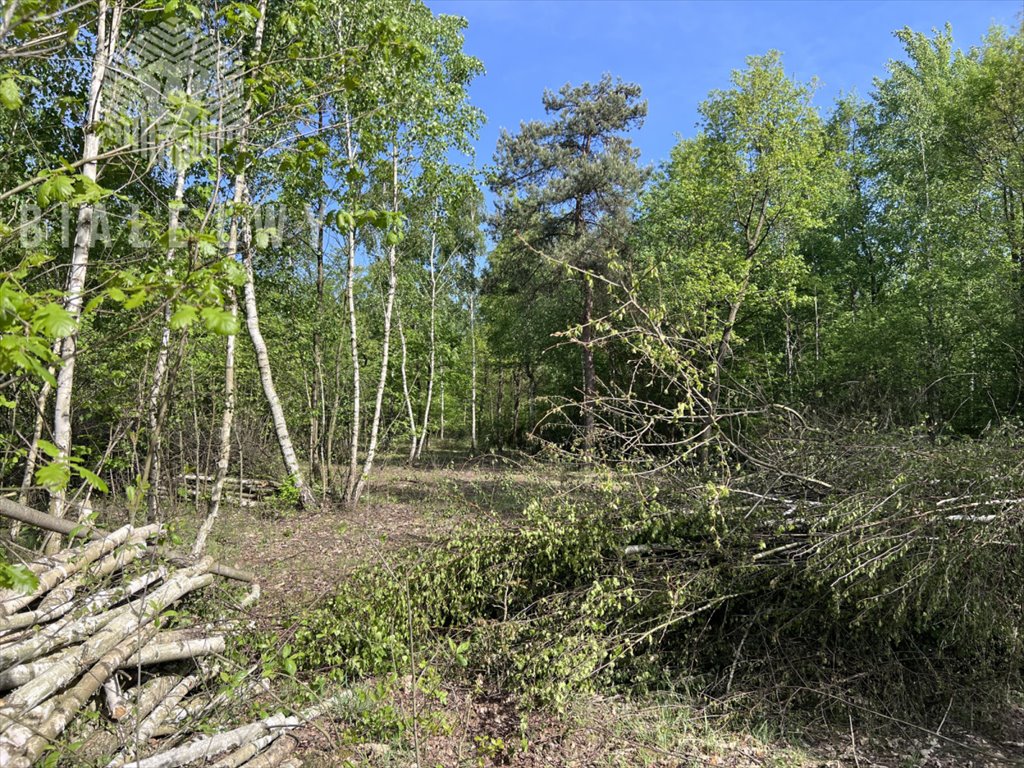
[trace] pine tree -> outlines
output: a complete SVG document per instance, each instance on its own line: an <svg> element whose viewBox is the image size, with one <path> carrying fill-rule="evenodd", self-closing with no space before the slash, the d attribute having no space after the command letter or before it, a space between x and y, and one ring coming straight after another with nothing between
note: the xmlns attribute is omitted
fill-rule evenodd
<svg viewBox="0 0 1024 768"><path fill-rule="evenodd" d="M641 126L648 110L639 86L604 75L598 84L566 85L556 93L547 90L542 99L550 120L523 123L517 135L501 134L489 185L498 196L496 226L507 241L522 238L522 256L562 263L580 284L580 309L578 333L582 366L582 407L584 435L592 437L597 380L594 357L595 278L606 271L610 256L628 229L629 211L647 175L638 165L639 152L622 133ZM551 270L542 265L532 273L542 279L553 279Z"/></svg>

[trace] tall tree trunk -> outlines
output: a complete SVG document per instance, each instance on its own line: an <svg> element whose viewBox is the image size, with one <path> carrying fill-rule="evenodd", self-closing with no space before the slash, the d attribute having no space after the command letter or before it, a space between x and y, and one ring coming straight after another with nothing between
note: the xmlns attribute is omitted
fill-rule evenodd
<svg viewBox="0 0 1024 768"><path fill-rule="evenodd" d="M504 380L504 369L499 368L497 374L497 381L494 414L493 435L499 449L503 447L503 441L501 423L502 415Z"/></svg>
<svg viewBox="0 0 1024 768"><path fill-rule="evenodd" d="M219 514L225 484L229 467L236 394L235 379L235 357L236 335L227 336L225 362L225 397L220 434L219 453L215 478L211 493L207 516L198 533L193 546L193 554L199 555L204 552L207 539ZM229 304L232 317L237 317L237 304L234 289L229 287ZM229 238L229 249L232 238L237 242L236 225L232 224L233 235Z"/></svg>
<svg viewBox="0 0 1024 768"><path fill-rule="evenodd" d="M316 287L317 309L312 342L315 374L313 384L310 422L309 445L310 477L314 477L319 468L322 485L326 492L328 485L323 463L321 425L325 398L322 326L324 311L325 269L324 265L326 197L321 196L316 215L316 238L315 242L316 258ZM322 104L318 110L318 135L322 134L324 129L324 108Z"/></svg>
<svg viewBox="0 0 1024 768"><path fill-rule="evenodd" d="M420 436L416 452L416 458L420 459L427 436L433 393L436 365L436 314L437 274L435 257L436 247L436 214L435 217L435 230L431 234L431 240L429 258L430 283L429 344L427 393L425 404Z"/></svg>
<svg viewBox="0 0 1024 768"><path fill-rule="evenodd" d="M332 404L327 418L325 442L325 491L329 490L333 491L335 480L334 443L338 422L338 416L341 405L341 374L343 354L344 337L340 335L334 362L334 392Z"/></svg>
<svg viewBox="0 0 1024 768"><path fill-rule="evenodd" d="M476 350L474 294L470 293L469 301L470 321L471 367L471 447L474 452L477 448L477 363Z"/></svg>
<svg viewBox="0 0 1024 768"><path fill-rule="evenodd" d="M160 343L155 364L148 406L148 420L149 436L146 462L141 484L144 489L149 485L147 493L148 515L149 522L155 522L157 515L157 488L160 478L160 458L163 417L167 409L161 407L161 401L170 398L170 389L163 391L167 373L171 334L170 321L172 310L172 302L168 301L164 309ZM168 233L169 243L166 257L169 273L174 259L176 231L178 227L186 174L183 167L177 171L173 198L168 217Z"/></svg>
<svg viewBox="0 0 1024 768"><path fill-rule="evenodd" d="M350 350L352 365L352 420L350 436L349 470L345 498L348 503L353 503L359 476L358 456L360 441L361 419L361 387L358 334L355 295L356 255L356 231L352 226L347 233L347 272L346 295L349 320L350 342ZM345 116L347 157L350 164L355 163L355 153L351 117L347 110Z"/></svg>
<svg viewBox="0 0 1024 768"><path fill-rule="evenodd" d="M152 485L147 494L147 516L149 524L157 521L157 487L159 483L159 453L162 440L162 433L171 402L170 393L173 389L178 368L185 353L187 334L182 333L173 366L168 366L168 371L164 374L165 387L160 390L153 405L156 410L150 415L151 429L148 439L147 452L140 475L142 479L140 484L143 488ZM134 510L129 520L134 524Z"/></svg>
<svg viewBox="0 0 1024 768"><path fill-rule="evenodd" d="M305 508L316 507L316 500L306 483L292 443L283 411L272 377L268 350L260 328L256 298L251 229L248 221L243 218L238 223L238 238L242 253L245 272L244 299L247 329L255 351L262 387L267 400L283 460L291 481L298 491L300 504ZM246 184L244 164L236 172L232 215L238 217L240 204L245 200ZM268 0L260 0L259 9L260 16L256 26L253 53L258 56L262 48ZM246 100L240 135L240 144L245 148L251 121L253 100L250 94Z"/></svg>
<svg viewBox="0 0 1024 768"><path fill-rule="evenodd" d="M410 450L409 461L411 462L416 459L418 440L418 434L408 381L407 372L407 350L406 339L402 322L400 303L396 302L396 317L401 347L401 373L404 397L410 429Z"/></svg>
<svg viewBox="0 0 1024 768"><path fill-rule="evenodd" d="M100 139L98 131L102 110L101 92L111 58L116 48L123 8L121 0L114 0L113 7L105 0L98 0L97 31L84 128L82 176L92 183L97 181ZM63 461L70 457L72 446L71 410L78 332L77 327L61 344L62 364L58 373L55 396L53 441ZM81 316L88 264L92 243L93 205L88 203L81 206L78 212L69 279L65 295L65 309L77 323ZM53 515L60 518L65 517L67 500L66 489L62 488L51 492L50 510ZM60 546L59 537L51 533L45 540L44 548L47 553L56 552Z"/></svg>
<svg viewBox="0 0 1024 768"><path fill-rule="evenodd" d="M536 390L537 386L536 377L533 371L532 366L528 364L526 368L526 373L529 383L528 416L529 433L532 433L536 426Z"/></svg>
<svg viewBox="0 0 1024 768"><path fill-rule="evenodd" d="M366 457L358 480L348 501L351 506L355 508L364 489L373 465L378 442L388 370L392 316L397 290L397 245L391 244L388 249L388 289L385 303L380 375L377 387L373 418L371 424ZM392 156L392 211L398 212L398 156L396 147Z"/></svg>
<svg viewBox="0 0 1024 768"><path fill-rule="evenodd" d="M292 443L282 406L274 384L267 345L260 329L255 290L252 246L248 222L242 221L242 234L245 272L244 299L247 329L255 351L262 387L269 407L279 446L287 472L299 495L300 504L304 508L311 509L316 506L316 500L304 479L303 473Z"/></svg>
<svg viewBox="0 0 1024 768"><path fill-rule="evenodd" d="M513 394L513 409L512 426L510 432L510 444L517 447L519 443L519 426L521 402L520 393L520 373L517 367L513 372L512 378Z"/></svg>

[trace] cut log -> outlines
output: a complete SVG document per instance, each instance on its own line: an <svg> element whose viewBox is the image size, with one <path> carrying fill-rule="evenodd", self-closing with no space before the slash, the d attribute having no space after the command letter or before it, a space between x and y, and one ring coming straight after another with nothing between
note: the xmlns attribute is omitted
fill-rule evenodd
<svg viewBox="0 0 1024 768"><path fill-rule="evenodd" d="M297 740L289 734L283 734L274 741L269 747L248 762L243 764L243 768L278 768L283 761L293 753L297 745Z"/></svg>
<svg viewBox="0 0 1024 768"><path fill-rule="evenodd" d="M135 705L124 720L119 723L115 732L110 730L100 730L94 733L85 741L79 753L84 763L92 764L116 752L119 746L127 742L130 734L134 734L136 728L170 692L183 678L172 675L154 678L141 685L138 693L135 698Z"/></svg>
<svg viewBox="0 0 1024 768"><path fill-rule="evenodd" d="M184 678L176 675L153 678L143 685L142 689L137 698L137 703L131 719L135 721L128 730L134 731L137 723L147 718L154 710Z"/></svg>
<svg viewBox="0 0 1024 768"><path fill-rule="evenodd" d="M79 536L101 541L110 535L102 530L86 526L26 507L8 499L0 497L0 516L23 521L46 530L69 535ZM209 569L211 573L235 580L251 583L255 581L253 574L214 562ZM191 565L194 559L173 551L161 548L156 551L176 565Z"/></svg>
<svg viewBox="0 0 1024 768"><path fill-rule="evenodd" d="M10 499L0 497L0 516L26 523L50 531L67 535L72 538L102 538L106 535L89 526L81 524L42 512L18 503Z"/></svg>
<svg viewBox="0 0 1024 768"><path fill-rule="evenodd" d="M263 720L225 732L200 738L187 744L141 760L125 764L123 768L173 768L202 760L208 761L212 758L251 742L277 731L282 732L298 727L301 723L298 717L277 714Z"/></svg>
<svg viewBox="0 0 1024 768"><path fill-rule="evenodd" d="M257 583L253 583L252 587L245 597L240 600L237 607L240 609L244 609L256 603L260 599L261 593L260 585Z"/></svg>
<svg viewBox="0 0 1024 768"><path fill-rule="evenodd" d="M152 709L151 713L142 720L126 742L123 753L112 760L107 764L107 768L119 768L129 759L133 759L137 754L139 746L147 743L159 727L167 719L178 704L201 680L201 676L191 675L180 680L168 692L166 696Z"/></svg>
<svg viewBox="0 0 1024 768"><path fill-rule="evenodd" d="M33 635L26 641L20 643L7 645L0 649L0 670L9 671L17 664L31 661L63 647L84 641L92 637L119 616L131 610L131 606L124 606L115 610L79 618L71 616ZM16 672L14 679L19 679Z"/></svg>
<svg viewBox="0 0 1024 768"><path fill-rule="evenodd" d="M5 634L16 630L51 622L62 617L74 609L85 615L98 613L163 579L167 573L166 567L162 565L152 570L144 573L123 585L116 586L93 594L80 603L72 601L45 610L40 608L32 611L24 611L9 617L0 618L0 641L7 642L9 638Z"/></svg>
<svg viewBox="0 0 1024 768"><path fill-rule="evenodd" d="M276 731L242 746L216 762L209 768L237 768L245 764L268 746L280 735L280 731Z"/></svg>
<svg viewBox="0 0 1024 768"><path fill-rule="evenodd" d="M17 719L20 714L26 712L72 680L80 669L91 665L133 633L151 623L163 610L189 592L206 586L212 582L213 577L208 571L210 562L207 558L192 568L177 572L163 585L146 597L138 613L130 611L121 613L99 632L81 645L75 647L35 678L10 694L0 709L0 717Z"/></svg>
<svg viewBox="0 0 1024 768"><path fill-rule="evenodd" d="M45 671L55 664L75 653L76 648L70 648L40 659L15 666L0 673L0 691L4 691L14 689L24 685L35 679Z"/></svg>
<svg viewBox="0 0 1024 768"><path fill-rule="evenodd" d="M156 526L148 526L133 532L123 546L112 552L94 565L50 591L39 604L37 611L44 611L61 605L72 600L77 590L81 589L87 579L92 583L113 573L137 559L145 550L145 541L161 530Z"/></svg>
<svg viewBox="0 0 1024 768"><path fill-rule="evenodd" d="M120 720L128 714L129 710L119 682L116 676L111 676L102 686L104 697L104 705L109 718L115 721Z"/></svg>
<svg viewBox="0 0 1024 768"><path fill-rule="evenodd" d="M226 645L224 636L202 637L162 642L158 635L154 642L147 645L125 662L124 667L129 668L139 666L145 666L187 659L194 659L204 656L224 653Z"/></svg>
<svg viewBox="0 0 1024 768"><path fill-rule="evenodd" d="M63 563L39 575L37 589L28 595L22 595L4 600L0 607L0 616L9 616L30 604L67 578L74 575L125 542L135 530L130 526L125 526L103 538L99 539L85 548L80 557L69 563Z"/></svg>
<svg viewBox="0 0 1024 768"><path fill-rule="evenodd" d="M0 739L0 764L12 768L29 768L64 730L77 713L114 673L124 658L133 653L155 633L155 627L149 626L123 639L108 651L91 667L77 684L56 699L51 711L36 725L32 724L33 717L26 717L20 722L6 729Z"/></svg>

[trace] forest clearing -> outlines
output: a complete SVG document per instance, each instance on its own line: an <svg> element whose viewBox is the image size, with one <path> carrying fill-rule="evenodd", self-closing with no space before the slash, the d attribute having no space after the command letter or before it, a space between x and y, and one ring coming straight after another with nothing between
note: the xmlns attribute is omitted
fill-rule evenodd
<svg viewBox="0 0 1024 768"><path fill-rule="evenodd" d="M0 0L0 767L221 768L537 766L930 767L1024 765L1024 15L1016 1L935 4L539 3L389 0Z"/></svg>

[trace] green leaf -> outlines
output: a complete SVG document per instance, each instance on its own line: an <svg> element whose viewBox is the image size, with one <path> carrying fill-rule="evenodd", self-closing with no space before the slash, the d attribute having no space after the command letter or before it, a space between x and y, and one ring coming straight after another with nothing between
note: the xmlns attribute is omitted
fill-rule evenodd
<svg viewBox="0 0 1024 768"><path fill-rule="evenodd" d="M70 478L70 473L67 463L62 461L56 461L42 466L36 471L35 478L38 484L51 491L56 491L64 489L67 485Z"/></svg>
<svg viewBox="0 0 1024 768"><path fill-rule="evenodd" d="M50 199L56 201L64 201L70 199L74 193L74 184L71 178L63 175L58 175L50 178L51 190Z"/></svg>
<svg viewBox="0 0 1024 768"><path fill-rule="evenodd" d="M76 473L87 483L94 488L104 493L109 491L107 484L95 473L81 466L76 466Z"/></svg>
<svg viewBox="0 0 1024 768"><path fill-rule="evenodd" d="M38 586L38 580L35 574L25 566L21 565L9 565L4 563L0 565L0 584L6 588L16 590L25 594L29 594L35 591Z"/></svg>
<svg viewBox="0 0 1024 768"><path fill-rule="evenodd" d="M33 327L39 332L53 338L62 338L68 336L75 330L76 324L70 313L57 303L49 303L37 310L33 316Z"/></svg>
<svg viewBox="0 0 1024 768"><path fill-rule="evenodd" d="M239 327L237 318L229 312L219 307L206 307L201 310L200 314L208 329L222 335L233 335L238 333Z"/></svg>
<svg viewBox="0 0 1024 768"><path fill-rule="evenodd" d="M20 108L22 104L22 98L20 90L13 78L9 77L0 81L0 102L6 109L13 110Z"/></svg>
<svg viewBox="0 0 1024 768"><path fill-rule="evenodd" d="M182 305L177 308L170 318L169 323L171 329L180 330L189 327L194 323L198 316L198 311L194 306L188 305Z"/></svg>
<svg viewBox="0 0 1024 768"><path fill-rule="evenodd" d="M39 449L48 456L53 459L57 459L60 455L59 449L52 443L44 439L40 439L37 444Z"/></svg>
<svg viewBox="0 0 1024 768"><path fill-rule="evenodd" d="M147 294L146 289L139 289L132 294L123 305L124 309L131 310L139 307L146 302Z"/></svg>

